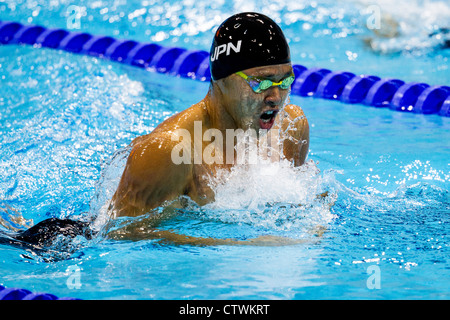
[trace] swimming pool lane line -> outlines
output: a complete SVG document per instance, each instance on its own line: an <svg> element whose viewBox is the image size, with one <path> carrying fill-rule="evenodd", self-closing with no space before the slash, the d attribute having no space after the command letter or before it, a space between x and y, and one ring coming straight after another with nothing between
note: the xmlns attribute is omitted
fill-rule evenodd
<svg viewBox="0 0 450 320"><path fill-rule="evenodd" d="M211 77L209 66L209 52L200 50L189 50L177 47L164 47L155 43L142 43L131 40L122 40L107 36L97 36L82 32L75 32L62 29L53 29L35 25L26 25L16 22L0 21L0 44L25 44L32 45L37 48L42 47L57 49L79 54L94 56L111 60L157 72L203 81L209 81ZM446 85L430 85L425 83L413 82L407 83L399 79L391 78L382 78L371 75L356 75L350 72L342 71L333 71L323 68L309 68L294 63L293 67L296 78L291 88L291 93L297 95L305 97L313 97L340 101L349 104L362 104L375 107L387 107L396 111L410 112L424 114L437 114L441 116L450 117L450 87Z"/></svg>
<svg viewBox="0 0 450 320"><path fill-rule="evenodd" d="M67 297L59 298L53 294L45 293L34 293L26 289L16 288L6 288L0 284L0 300L79 300L81 299Z"/></svg>

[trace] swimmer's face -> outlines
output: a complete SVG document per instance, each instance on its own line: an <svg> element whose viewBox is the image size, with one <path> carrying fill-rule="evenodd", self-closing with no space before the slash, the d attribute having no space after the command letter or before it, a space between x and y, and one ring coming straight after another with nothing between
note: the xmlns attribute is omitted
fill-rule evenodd
<svg viewBox="0 0 450 320"><path fill-rule="evenodd" d="M287 99L290 89L282 89L278 86L273 86L259 93L255 93L246 81L238 75L233 74L217 82L223 94L223 98L228 112L234 120L238 127L244 130L253 129L258 133L260 129L269 129L273 126L276 115L284 105ZM242 70L243 73L249 76L267 79L275 82L279 82L292 74L293 70L291 64L284 64L269 66L258 67Z"/></svg>

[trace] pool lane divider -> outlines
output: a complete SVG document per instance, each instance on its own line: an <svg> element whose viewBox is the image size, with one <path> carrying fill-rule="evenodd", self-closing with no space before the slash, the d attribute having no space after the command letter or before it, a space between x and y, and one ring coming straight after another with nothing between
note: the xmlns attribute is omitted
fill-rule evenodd
<svg viewBox="0 0 450 320"><path fill-rule="evenodd" d="M97 36L82 32L74 32L62 29L51 29L36 25L26 25L16 22L0 21L0 44L27 44L36 47L44 47L62 50L79 54L99 57L146 69L152 71L203 81L209 81L211 77L209 66L209 52L200 50L191 50L175 47L165 47L155 43L142 43L131 40L122 40L107 36ZM333 71L323 68L308 68L294 63L293 67L296 78L291 88L291 93L298 96L320 98L340 101L347 104L360 104L399 111L426 114L436 114L441 116L450 117L450 87L445 85L430 85L425 83L413 82L407 83L399 79L391 78L382 78L371 75L356 75L350 72L340 71Z"/></svg>
<svg viewBox="0 0 450 320"><path fill-rule="evenodd" d="M60 298L52 294L46 293L34 293L26 289L16 288L6 288L0 284L0 300L81 300L79 299L66 297Z"/></svg>

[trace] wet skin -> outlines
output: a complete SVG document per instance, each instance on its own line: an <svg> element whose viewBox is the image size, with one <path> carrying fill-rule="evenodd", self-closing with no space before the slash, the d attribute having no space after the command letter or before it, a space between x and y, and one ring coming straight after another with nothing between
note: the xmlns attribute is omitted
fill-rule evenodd
<svg viewBox="0 0 450 320"><path fill-rule="evenodd" d="M174 164L171 158L172 150L179 142L172 139L174 131L178 129L186 129L194 138L194 121L201 121L203 133L210 128L219 129L225 137L226 129L253 129L257 132L265 126L270 126L269 134L276 131L278 136L279 127L288 134L282 140L284 156L298 166L303 164L306 158L309 146L309 125L300 107L289 104L281 111L290 91L276 87L272 87L260 93L255 93L242 77L233 74L225 78L212 82L205 98L198 103L166 120L149 134L136 138L132 143L132 149L117 190L114 195L111 204L112 216L137 216L145 213L167 201L175 200L182 195L188 196L200 205L213 201L214 197L212 190L207 185L204 174L214 174L218 168L230 168L233 164L198 164L190 163ZM263 77L278 83L293 72L290 64L283 64L242 70L247 75ZM274 119L262 121L261 116L268 111L273 111ZM201 141L202 151L211 141ZM192 149L194 143L192 138Z"/></svg>
<svg viewBox="0 0 450 320"><path fill-rule="evenodd" d="M164 121L153 132L135 139L118 187L110 203L109 212L112 219L105 226L108 238L134 240L157 239L161 242L182 245L248 245L277 246L304 243L304 240L272 236L265 236L244 240L213 238L201 238L183 235L171 230L159 230L157 227L160 222L176 215L182 204L183 195L189 197L199 205L203 205L214 200L214 192L208 187L206 175L214 175L218 169L230 169L234 163L199 162L191 161L187 163L175 164L172 160L172 151L180 142L173 140L174 132L178 129L184 129L193 139L182 143L193 149L199 144L202 153L212 142L202 140L203 134L210 129L214 129L226 136L227 129L253 129L259 135L259 129L271 129L262 133L266 139L282 147L283 156L297 166L302 165L306 158L309 146L309 126L302 110L297 106L285 103L290 91L276 87L272 87L260 93L255 93L243 78L233 74L226 78L211 83L210 88L205 98L198 103ZM16 245L30 245L35 249L50 246L58 234L73 237L80 235L90 238L95 235L89 227L90 223L59 219L48 219L25 231L3 237L0 233L0 243L4 242ZM267 78L277 83L292 73L292 68L290 64L244 69L246 75ZM122 221L113 218L120 216L141 217L123 226L118 226ZM195 123L201 123L200 139L195 137ZM324 232L319 229L311 231L317 236ZM155 208L161 208L156 212L151 210ZM232 147L236 141L233 138ZM228 142L223 140L224 145ZM262 137L258 136L260 142Z"/></svg>

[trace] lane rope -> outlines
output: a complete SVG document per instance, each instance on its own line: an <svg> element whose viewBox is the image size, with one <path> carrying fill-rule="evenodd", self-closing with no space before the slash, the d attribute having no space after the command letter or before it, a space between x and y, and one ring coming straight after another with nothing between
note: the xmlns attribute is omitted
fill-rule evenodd
<svg viewBox="0 0 450 320"><path fill-rule="evenodd" d="M34 293L26 289L16 288L6 288L0 284L0 300L81 300L76 298L64 297L60 298L52 294L46 293Z"/></svg>
<svg viewBox="0 0 450 320"><path fill-rule="evenodd" d="M164 47L155 43L141 43L136 41L117 39L107 36L98 36L82 32L74 32L62 29L52 29L37 25L26 25L16 22L0 21L0 44L22 44L63 50L74 53L99 57L161 73L204 81L210 81L209 52L200 50L189 50L177 47ZM323 68L308 68L298 64L293 66L296 79L291 88L291 94L306 97L310 96L318 98L337 100L349 104L362 104L375 107L386 107L396 111L410 112L424 114L436 114L450 118L450 87L445 85L432 85L415 82L407 83L399 79L383 78L371 75L356 75L350 72L342 71L333 71Z"/></svg>

